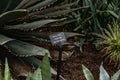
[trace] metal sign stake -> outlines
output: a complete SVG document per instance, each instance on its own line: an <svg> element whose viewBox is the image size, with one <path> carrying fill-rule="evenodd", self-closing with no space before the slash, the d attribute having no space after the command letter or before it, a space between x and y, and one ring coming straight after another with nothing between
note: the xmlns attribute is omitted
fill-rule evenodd
<svg viewBox="0 0 120 80"><path fill-rule="evenodd" d="M62 46L63 45L59 46L59 54L57 64L57 75L56 80L60 80L60 77L59 77L61 73L61 69L62 61Z"/></svg>
<svg viewBox="0 0 120 80"><path fill-rule="evenodd" d="M63 32L59 33L53 34L49 36L51 41L52 45L58 45L59 49L59 52L57 64L57 75L56 80L60 80L61 69L62 61L62 45L66 40L65 36Z"/></svg>

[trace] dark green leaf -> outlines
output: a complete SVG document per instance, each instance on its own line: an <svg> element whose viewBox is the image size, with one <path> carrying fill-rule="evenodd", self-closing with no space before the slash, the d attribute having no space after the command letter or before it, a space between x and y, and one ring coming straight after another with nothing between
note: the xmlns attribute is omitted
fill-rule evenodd
<svg viewBox="0 0 120 80"><path fill-rule="evenodd" d="M55 2L57 1L55 0L47 0L43 1L27 9L29 10L33 10L43 8L48 6L54 3Z"/></svg>
<svg viewBox="0 0 120 80"><path fill-rule="evenodd" d="M34 56L38 56L36 55L44 56L47 52L49 55L50 58L50 55L48 50L34 45L24 42L15 40L15 41L8 42L5 44L3 45L6 46L14 55L23 57Z"/></svg>
<svg viewBox="0 0 120 80"><path fill-rule="evenodd" d="M72 37L79 36L85 36L82 34L71 32L64 32L65 36L67 39Z"/></svg>
<svg viewBox="0 0 120 80"><path fill-rule="evenodd" d="M0 23L2 23L12 20L25 16L29 13L28 12L26 9L21 9L19 10L15 10L6 12L0 15Z"/></svg>
<svg viewBox="0 0 120 80"><path fill-rule="evenodd" d="M13 39L0 34L0 45L4 45L6 43L10 41L11 41L15 40Z"/></svg>
<svg viewBox="0 0 120 80"><path fill-rule="evenodd" d="M29 23L20 24L18 25L6 26L5 29L13 29L26 30L32 30L42 27L46 27L43 25L47 25L46 24L58 21L61 21L65 19L48 19L46 20L42 20Z"/></svg>
<svg viewBox="0 0 120 80"><path fill-rule="evenodd" d="M30 1L31 0L22 0L21 3L14 9L19 9L20 8Z"/></svg>

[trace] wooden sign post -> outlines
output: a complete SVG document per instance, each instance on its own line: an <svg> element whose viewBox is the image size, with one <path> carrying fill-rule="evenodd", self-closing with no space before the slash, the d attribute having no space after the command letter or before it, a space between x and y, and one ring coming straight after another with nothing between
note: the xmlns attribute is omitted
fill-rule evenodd
<svg viewBox="0 0 120 80"><path fill-rule="evenodd" d="M62 45L66 40L65 36L63 32L59 33L53 34L49 36L51 41L52 45L58 45L59 47L59 53L58 60L57 71L57 75L56 80L60 80L60 76L59 78L61 72L61 68L62 60L61 62L62 56Z"/></svg>

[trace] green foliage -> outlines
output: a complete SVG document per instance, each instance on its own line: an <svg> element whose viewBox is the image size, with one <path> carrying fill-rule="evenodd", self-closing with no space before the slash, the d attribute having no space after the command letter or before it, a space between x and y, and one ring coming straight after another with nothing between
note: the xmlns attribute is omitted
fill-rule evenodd
<svg viewBox="0 0 120 80"><path fill-rule="evenodd" d="M41 68L42 79L45 80L51 80L51 73L50 64L47 54L43 59L42 63Z"/></svg>
<svg viewBox="0 0 120 80"><path fill-rule="evenodd" d="M99 80L118 80L120 76L120 70L116 72L113 76L112 75L110 79L110 77L104 68L102 64L101 63L100 69L100 73ZM82 64L83 71L85 76L87 80L95 80L93 76L93 75L88 68L83 65Z"/></svg>
<svg viewBox="0 0 120 80"><path fill-rule="evenodd" d="M1 73L0 76L0 80L13 80L10 74L10 72L7 59L5 61L5 66L4 73L4 77L1 76Z"/></svg>
<svg viewBox="0 0 120 80"><path fill-rule="evenodd" d="M6 58L5 67L4 76L4 80L11 80L11 78L9 68L8 63Z"/></svg>
<svg viewBox="0 0 120 80"><path fill-rule="evenodd" d="M86 68L83 64L82 66L83 70L85 76L87 80L94 80L94 78L92 74L89 70L90 69Z"/></svg>
<svg viewBox="0 0 120 80"><path fill-rule="evenodd" d="M119 66L120 62L120 34L119 23L115 22L114 23L110 25L109 23L108 28L103 30L102 35L94 33L96 34L94 35L96 35L101 38L103 38L99 40L99 44L100 42L102 46L103 44L105 47L105 48L101 50L103 50L105 54L104 55L105 59L109 59L108 60L110 59L110 63L111 61L117 63L115 64Z"/></svg>
<svg viewBox="0 0 120 80"><path fill-rule="evenodd" d="M34 73L29 75L26 80L51 80L51 73L50 69L51 71L50 66L50 64L47 53L43 58L41 68L38 68Z"/></svg>
<svg viewBox="0 0 120 80"><path fill-rule="evenodd" d="M114 19L119 21L119 17L120 9L119 11L120 1L118 0L75 0L77 1L76 5L75 5L70 8L80 7L82 8L78 10L80 11L75 11L70 14L69 17L69 18L76 19L77 19L77 21L74 25L73 23L74 29L74 31L76 31L80 33L87 34L91 34L91 32L100 33L101 33L102 28L106 28L107 24L111 23L111 21L112 23ZM72 0L65 0L66 3L70 3L74 1Z"/></svg>
<svg viewBox="0 0 120 80"><path fill-rule="evenodd" d="M34 73L30 73L27 77L26 80L51 80L51 69L49 60L48 56L47 52L43 58L42 63L41 69L40 66L37 70L36 69ZM0 80L9 80L13 80L10 74L10 72L7 60L6 58L5 67L4 74L4 78L2 79L2 77L0 77Z"/></svg>
<svg viewBox="0 0 120 80"><path fill-rule="evenodd" d="M13 59L15 59L11 57L15 57L24 62L34 66L36 68L40 66L40 64L36 62L40 62L42 61L35 56L44 56L46 52L47 54L48 52L48 56L51 58L48 50L39 46L37 46L34 44L32 43L36 43L36 44L40 43L42 44L43 42L48 44L49 43L50 45L49 32L44 32L43 29L50 28L52 28L65 25L66 24L73 22L74 21L68 20L67 21L66 14L70 13L79 9L79 8L70 9L71 6L76 4L75 3L62 5L61 6L53 5L57 0L17 0L8 0L10 1L4 0L4 1L0 1L0 41L0 46L2 46L8 50L8 53L2 53L0 57L1 60L4 61L4 59L2 58L9 57L8 60L8 62L10 58ZM52 73L56 74L54 70L51 68ZM69 33L68 36L67 38L69 38Z"/></svg>
<svg viewBox="0 0 120 80"><path fill-rule="evenodd" d="M105 56L104 54L105 59L110 59L110 62L113 61L117 64L116 65L120 66L120 49L119 45L120 41L119 42L120 36L120 30L118 29L120 18L120 11L119 9L120 5L120 1L118 0L75 0L77 1L76 5L75 5L70 8L80 7L82 8L78 10L71 13L68 17L73 19L77 19L77 22L70 25L75 26L71 29L74 29L74 31L81 33L86 35L86 39L92 39L93 44L95 44L96 48L101 48L101 46L104 46L106 51ZM97 38L92 34L99 34L99 39L100 37L99 41L97 36ZM67 0L64 2L69 3L73 2L73 0ZM110 24L114 22L115 21L118 23L114 23L113 25Z"/></svg>

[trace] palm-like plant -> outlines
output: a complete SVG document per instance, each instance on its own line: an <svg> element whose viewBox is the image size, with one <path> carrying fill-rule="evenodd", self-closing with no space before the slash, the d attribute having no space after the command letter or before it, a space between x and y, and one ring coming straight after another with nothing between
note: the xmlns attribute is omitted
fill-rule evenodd
<svg viewBox="0 0 120 80"><path fill-rule="evenodd" d="M49 58L50 56L49 52L48 50L38 46L31 44L34 42L38 44L40 43L38 42L49 42L49 36L48 32L43 32L42 29L45 28L61 26L68 23L75 21L76 20L68 20L70 21L65 20L65 14L66 14L79 9L79 8L75 9L71 9L67 8L69 7L75 4L75 3L63 5L61 6L50 6L58 0L55 0L17 0L13 1L11 0L7 1L5 0L2 2L0 2L0 8L1 6L0 13L0 46L2 46L7 49L8 49L8 53L7 54L3 54L3 52L0 52L0 61L2 61L6 58L4 57L8 57L8 62L12 62L10 64L13 68L14 64L13 66L14 63L18 65L19 66L23 65L26 66L25 62L29 63L31 66L31 63L34 67L38 67L40 62L40 60L35 56L42 56L46 54L44 53L48 53ZM68 32L68 36L66 37L71 37ZM17 70L15 67L13 69ZM16 5L13 5L14 4Z"/></svg>

